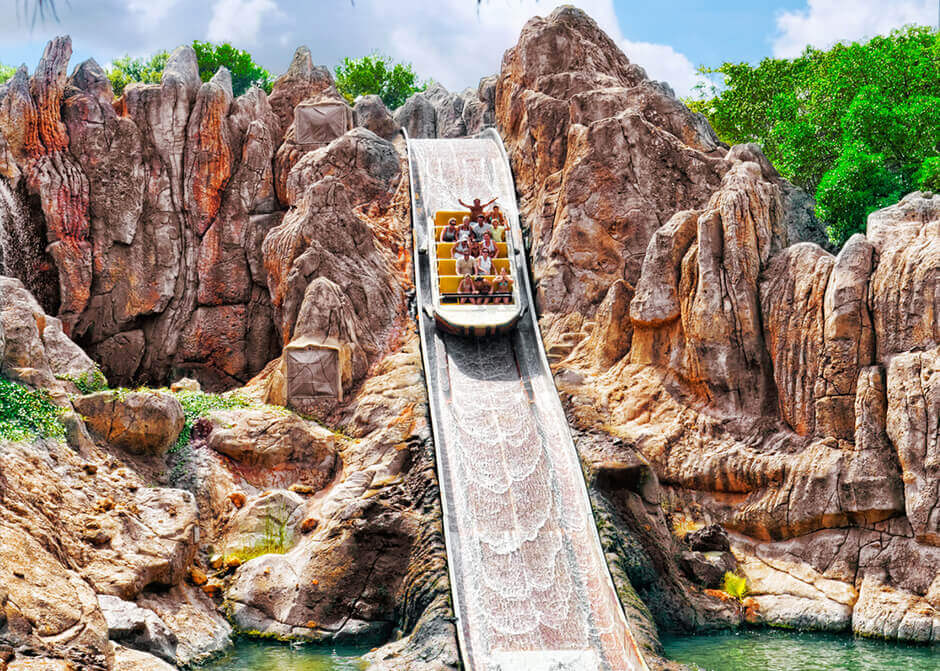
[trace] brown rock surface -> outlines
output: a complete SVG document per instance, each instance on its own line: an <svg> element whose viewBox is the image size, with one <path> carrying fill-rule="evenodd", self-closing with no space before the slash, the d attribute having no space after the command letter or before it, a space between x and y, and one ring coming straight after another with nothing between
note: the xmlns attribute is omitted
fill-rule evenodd
<svg viewBox="0 0 940 671"><path fill-rule="evenodd" d="M302 46L296 50L292 61L287 71L275 80L270 97L271 106L280 123L276 138L278 145L293 121L294 109L298 103L323 91L334 83L328 69L314 66L309 48Z"/></svg>

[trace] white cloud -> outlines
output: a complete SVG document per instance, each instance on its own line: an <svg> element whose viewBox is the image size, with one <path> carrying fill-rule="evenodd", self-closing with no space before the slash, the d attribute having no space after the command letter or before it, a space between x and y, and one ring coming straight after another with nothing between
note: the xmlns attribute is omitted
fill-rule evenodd
<svg viewBox="0 0 940 671"><path fill-rule="evenodd" d="M937 18L937 5L935 0L808 0L807 8L799 10L781 12L776 19L778 33L773 42L773 56L780 58L791 58L799 56L807 45L826 48L840 41L862 40L880 34L887 34L893 29L908 24L933 25Z"/></svg>
<svg viewBox="0 0 940 671"><path fill-rule="evenodd" d="M691 96L695 85L704 82L703 78L699 75L689 58L668 45L645 42L635 42L624 39L618 43L632 63L642 66L650 78L667 82L681 98Z"/></svg>
<svg viewBox="0 0 940 671"><path fill-rule="evenodd" d="M218 42L230 42L237 46L253 46L257 43L263 20L279 16L283 16L274 0L217 0L213 7L212 15L209 22L207 33L208 40Z"/></svg>
<svg viewBox="0 0 940 671"><path fill-rule="evenodd" d="M167 17L174 8L179 4L180 0L127 0L126 7L132 14L136 15L141 26L151 26L156 22L160 21Z"/></svg>

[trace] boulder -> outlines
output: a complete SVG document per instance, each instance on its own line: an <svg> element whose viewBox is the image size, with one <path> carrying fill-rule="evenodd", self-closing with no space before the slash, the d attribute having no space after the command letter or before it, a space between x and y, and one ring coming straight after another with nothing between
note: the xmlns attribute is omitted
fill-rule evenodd
<svg viewBox="0 0 940 671"><path fill-rule="evenodd" d="M109 638L131 648L152 654L175 665L177 641L176 637L153 611L138 606L134 603L110 595L99 595L98 602L107 623Z"/></svg>
<svg viewBox="0 0 940 671"><path fill-rule="evenodd" d="M728 551L721 552L715 551L706 552L686 551L679 556L679 564L687 575L696 583L706 588L717 589L722 587L725 573L734 571L737 564L732 554Z"/></svg>
<svg viewBox="0 0 940 671"><path fill-rule="evenodd" d="M112 671L172 671L178 667L169 664L150 654L112 643L112 649L114 656L114 665Z"/></svg>
<svg viewBox="0 0 940 671"><path fill-rule="evenodd" d="M212 426L208 439L208 447L244 465L266 469L303 463L316 473L315 481L309 484L319 488L331 479L336 463L337 438L333 433L313 422L304 420L295 414L284 410L265 407L217 411L210 413L207 418Z"/></svg>
<svg viewBox="0 0 940 671"><path fill-rule="evenodd" d="M128 392L106 391L75 398L73 404L77 412L84 416L88 427L94 437L116 447L133 453L161 456L174 444L183 427L184 415L182 407L175 397L167 393L151 391Z"/></svg>
<svg viewBox="0 0 940 671"><path fill-rule="evenodd" d="M453 138L465 136L467 132L463 116L465 101L460 94L448 92L440 83L435 82L422 93L435 109L436 129L436 136L442 138Z"/></svg>
<svg viewBox="0 0 940 671"><path fill-rule="evenodd" d="M274 490L252 499L236 513L224 530L218 545L228 561L233 555L240 561L247 560L258 554L287 552L294 546L300 534L299 526L303 519L306 503L300 495L287 490Z"/></svg>
<svg viewBox="0 0 940 671"><path fill-rule="evenodd" d="M45 314L39 304L19 280L0 276L0 328L3 346L0 350L0 370L9 378L28 384L50 390L54 395L62 397L65 392L77 391L71 380L94 375L97 369L91 359L65 335L61 321Z"/></svg>
<svg viewBox="0 0 940 671"><path fill-rule="evenodd" d="M437 131L436 110L431 101L422 93L415 93L407 99L403 105L396 110L393 115L394 121L408 133L409 137L417 139L437 137Z"/></svg>
<svg viewBox="0 0 940 671"><path fill-rule="evenodd" d="M712 524L688 533L684 538L685 542L692 551L703 552L709 552L713 551L722 552L730 551L731 547L729 537L727 533L720 525Z"/></svg>
<svg viewBox="0 0 940 671"><path fill-rule="evenodd" d="M353 108L356 125L367 129L381 137L390 141L401 130L399 125L392 116L379 96L375 95L366 95L357 99Z"/></svg>

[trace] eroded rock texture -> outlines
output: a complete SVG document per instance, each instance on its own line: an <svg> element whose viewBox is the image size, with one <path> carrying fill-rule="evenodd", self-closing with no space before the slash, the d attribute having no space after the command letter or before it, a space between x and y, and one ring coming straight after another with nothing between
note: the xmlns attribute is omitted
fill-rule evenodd
<svg viewBox="0 0 940 671"><path fill-rule="evenodd" d="M629 580L641 595L653 585L665 592L647 601L660 626L692 628L750 620L780 625L856 631L891 638L936 640L937 466L937 294L940 197L916 193L870 217L867 236L856 235L835 255L826 247L809 198L780 177L755 145L723 147L702 119L689 112L664 85L649 81L581 11L564 7L526 24L518 45L507 52L496 90L496 116L512 157L524 222L529 227L542 333L574 426L619 437L598 467L600 474L636 453L654 471L675 530L717 522L736 532L734 546L741 570L753 584L754 599L734 613L710 597L680 602L662 596L687 590L683 579L703 586L714 567L683 549L678 567L647 549L657 580L633 569ZM643 516L632 495L601 480L594 486L622 540ZM598 458L582 440L582 457Z"/></svg>

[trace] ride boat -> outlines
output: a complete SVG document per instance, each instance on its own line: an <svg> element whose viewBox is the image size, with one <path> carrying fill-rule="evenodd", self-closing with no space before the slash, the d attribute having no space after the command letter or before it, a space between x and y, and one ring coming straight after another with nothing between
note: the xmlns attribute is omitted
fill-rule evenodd
<svg viewBox="0 0 940 671"><path fill-rule="evenodd" d="M522 313L519 284L519 272L516 261L517 253L513 240L521 240L514 217L508 219L504 242L496 242L497 254L492 260L493 274L483 276L492 288L502 269L506 270L512 282L510 292L492 292L488 294L476 294L460 293L459 286L463 276L457 274L456 261L453 256L454 242L441 242L441 234L450 218L455 218L457 222L470 215L470 211L450 210L438 210L428 221L427 238L432 292L430 308L438 328L452 334L478 337L502 333L514 328Z"/></svg>

